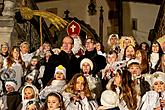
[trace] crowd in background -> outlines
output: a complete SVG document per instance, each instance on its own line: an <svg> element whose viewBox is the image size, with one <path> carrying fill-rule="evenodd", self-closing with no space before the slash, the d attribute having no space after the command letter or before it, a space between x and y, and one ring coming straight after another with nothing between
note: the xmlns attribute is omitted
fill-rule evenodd
<svg viewBox="0 0 165 110"><path fill-rule="evenodd" d="M29 45L27 42L23 42L18 46L9 47L8 43L5 42L1 44L0 63L0 110L165 110L165 51L160 45L158 41L152 41L150 45L144 41L139 45L137 44L132 36L121 36L121 38L116 34L111 34L108 39L106 48L104 48L103 44L88 36L84 42L81 41L79 36L75 37L69 36L64 37L60 48L52 48L50 43L46 42L35 51L31 53L29 51Z"/></svg>

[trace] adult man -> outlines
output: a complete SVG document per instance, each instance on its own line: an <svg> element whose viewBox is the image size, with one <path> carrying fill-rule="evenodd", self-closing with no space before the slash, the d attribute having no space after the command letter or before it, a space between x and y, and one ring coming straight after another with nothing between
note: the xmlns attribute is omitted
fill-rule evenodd
<svg viewBox="0 0 165 110"><path fill-rule="evenodd" d="M73 55L72 49L74 45L74 41L72 37L68 36L67 36L63 38L62 43L61 49L63 50L59 53L59 58L60 64L64 66L66 69L66 79L69 80L73 77L74 74L80 71L79 66L78 60L77 59L74 54Z"/></svg>
<svg viewBox="0 0 165 110"><path fill-rule="evenodd" d="M69 81L75 73L79 72L80 71L79 66L79 64L76 57L75 56L72 51L72 49L74 45L74 41L72 37L68 36L67 36L62 39L61 53L60 51L59 55L55 55L55 54L50 57L46 66L45 65L45 70L42 81L43 83L44 88L50 80L52 77L53 79L55 68L56 67L59 65L63 65L66 69L66 79Z"/></svg>

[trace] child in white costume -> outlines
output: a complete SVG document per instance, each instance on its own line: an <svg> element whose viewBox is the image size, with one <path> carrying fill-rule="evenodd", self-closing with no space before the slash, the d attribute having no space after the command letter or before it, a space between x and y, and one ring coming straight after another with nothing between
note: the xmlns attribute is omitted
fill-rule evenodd
<svg viewBox="0 0 165 110"><path fill-rule="evenodd" d="M64 98L64 102L66 109L67 110L96 110L98 106L96 100L94 98L93 94L90 90L88 86L88 83L84 75L80 74L75 74L71 80L70 81L65 90L62 94Z"/></svg>
<svg viewBox="0 0 165 110"><path fill-rule="evenodd" d="M38 94L38 90L35 86L31 85L26 85L22 90L22 101L18 107L17 106L17 110L28 110L26 108L30 105L32 105L27 103L31 102L35 107L35 108L39 108L39 103Z"/></svg>
<svg viewBox="0 0 165 110"><path fill-rule="evenodd" d="M140 110L165 110L165 73L161 72L157 72L159 71L155 72L156 73L152 74L151 78L151 82L153 90L148 92L145 92L147 93L143 96L141 105L139 109Z"/></svg>
<svg viewBox="0 0 165 110"><path fill-rule="evenodd" d="M47 86L41 91L39 95L41 99L45 99L48 94L52 92L59 92L60 93L64 90L66 83L65 78L66 80L66 71L65 67L61 66L63 65L58 65L60 66L56 67L54 75L54 79L52 80L50 85Z"/></svg>

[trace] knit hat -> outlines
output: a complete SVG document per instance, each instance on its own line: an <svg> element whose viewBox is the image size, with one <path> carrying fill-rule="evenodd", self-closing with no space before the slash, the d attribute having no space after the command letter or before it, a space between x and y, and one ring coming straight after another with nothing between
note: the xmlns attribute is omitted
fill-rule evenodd
<svg viewBox="0 0 165 110"><path fill-rule="evenodd" d="M165 73L158 71L154 73L153 73L151 77L151 84L153 85L155 82L160 81L164 82L165 84Z"/></svg>
<svg viewBox="0 0 165 110"><path fill-rule="evenodd" d="M66 70L64 66L60 65L59 66L55 68L54 78L57 72L59 72L63 73L65 78L66 78Z"/></svg>
<svg viewBox="0 0 165 110"><path fill-rule="evenodd" d="M14 79L8 79L6 80L5 81L5 88L7 85L11 85L14 89L16 89L17 83Z"/></svg>
<svg viewBox="0 0 165 110"><path fill-rule="evenodd" d="M3 42L1 45L1 49L3 47L8 47L9 49L9 44L7 42Z"/></svg>
<svg viewBox="0 0 165 110"><path fill-rule="evenodd" d="M86 58L84 58L80 63L80 69L82 69L82 67L85 62L89 64L91 68L92 71L93 69L93 63L90 59Z"/></svg>
<svg viewBox="0 0 165 110"><path fill-rule="evenodd" d="M138 64L139 66L140 62L136 59L132 59L127 62L127 67L128 67L132 64Z"/></svg>
<svg viewBox="0 0 165 110"><path fill-rule="evenodd" d="M117 107L118 95L114 92L111 90L106 90L102 93L101 98L101 105L108 107L106 108L108 109Z"/></svg>

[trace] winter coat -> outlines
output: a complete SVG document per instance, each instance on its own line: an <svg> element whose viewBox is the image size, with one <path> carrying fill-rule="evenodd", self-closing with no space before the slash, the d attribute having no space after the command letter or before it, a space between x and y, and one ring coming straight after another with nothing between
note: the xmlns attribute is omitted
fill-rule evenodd
<svg viewBox="0 0 165 110"><path fill-rule="evenodd" d="M66 84L66 81L64 80L54 80L52 81L50 86L46 86L39 94L40 99L46 99L46 97L49 93L53 92L57 92L61 93L63 91Z"/></svg>
<svg viewBox="0 0 165 110"><path fill-rule="evenodd" d="M70 96L72 95L70 93L66 93L66 92L62 94L64 98L64 102L66 109L67 110L97 110L98 106L97 102L95 101L97 100L90 100L86 98L88 97L86 97L78 102L74 103L70 100L72 98Z"/></svg>
<svg viewBox="0 0 165 110"><path fill-rule="evenodd" d="M142 98L141 104L139 108L139 110L152 110L157 107L160 106L160 100L159 93L155 91L148 91L150 92L146 92L146 93ZM161 93L162 99L165 100L165 91ZM165 110L165 108L162 109Z"/></svg>

